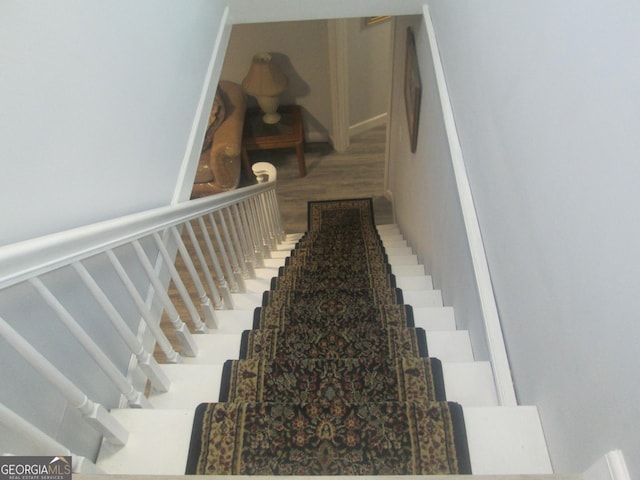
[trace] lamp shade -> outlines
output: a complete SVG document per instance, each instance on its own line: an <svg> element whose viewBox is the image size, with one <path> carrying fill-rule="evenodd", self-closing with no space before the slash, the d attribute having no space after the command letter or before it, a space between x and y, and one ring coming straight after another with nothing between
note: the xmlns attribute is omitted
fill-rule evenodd
<svg viewBox="0 0 640 480"><path fill-rule="evenodd" d="M271 55L267 53L260 53L253 56L251 66L247 75L243 80L242 85L247 93L253 96L278 96L283 92L288 83L287 77L282 73L272 61Z"/></svg>

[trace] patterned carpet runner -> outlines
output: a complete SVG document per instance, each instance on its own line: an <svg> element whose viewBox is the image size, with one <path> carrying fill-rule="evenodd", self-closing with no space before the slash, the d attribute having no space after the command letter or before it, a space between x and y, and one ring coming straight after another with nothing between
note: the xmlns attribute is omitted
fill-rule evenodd
<svg viewBox="0 0 640 480"><path fill-rule="evenodd" d="M263 306L255 310L254 329L243 334L239 360L229 360L224 367L219 403L201 404L196 411L186 473L220 475L403 475L471 473L461 406L445 400L441 363L428 356L425 330L414 327L412 309L402 303L402 293L396 286L374 224L371 198L309 203L309 228L263 297Z"/></svg>

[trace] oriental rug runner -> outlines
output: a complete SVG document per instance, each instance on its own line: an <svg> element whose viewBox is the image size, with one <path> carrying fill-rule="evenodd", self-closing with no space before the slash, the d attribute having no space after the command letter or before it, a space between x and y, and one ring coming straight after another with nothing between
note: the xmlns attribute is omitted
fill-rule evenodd
<svg viewBox="0 0 640 480"><path fill-rule="evenodd" d="M224 367L219 403L201 404L196 411L186 473L220 475L409 475L471 473L462 408L453 402L447 402L440 361L428 356L425 330L415 328L411 307L404 304L374 225L371 198L309 203L309 228L263 297L263 305L254 313L254 329L244 333L238 360L229 360Z"/></svg>

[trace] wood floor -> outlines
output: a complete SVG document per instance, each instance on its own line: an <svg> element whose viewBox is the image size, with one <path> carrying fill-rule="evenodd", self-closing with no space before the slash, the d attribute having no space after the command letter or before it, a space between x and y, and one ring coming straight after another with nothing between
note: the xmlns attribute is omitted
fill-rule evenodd
<svg viewBox="0 0 640 480"><path fill-rule="evenodd" d="M251 152L251 162L266 161L271 163L276 167L278 174L276 191L282 219L286 233L304 233L307 228L307 201L348 198L373 198L375 219L377 224L393 223L392 203L384 196L384 181L386 128L382 126L368 131L351 138L351 144L347 152L337 153L326 143L307 144L305 151L306 155L307 176L300 178L295 150L274 150L259 152ZM193 328L187 319L191 317L172 281L169 287L169 294L180 316L187 324L193 334ZM181 258L178 254L175 265L192 298L197 298L196 289ZM179 351L180 346L166 312L163 312L160 325L175 350ZM167 359L157 344L153 355L159 363L165 363ZM188 248L190 243L185 233L185 242ZM244 178L240 186L249 182ZM204 318L203 311L198 312ZM255 184L255 177L250 180Z"/></svg>
<svg viewBox="0 0 640 480"><path fill-rule="evenodd" d="M384 196L384 182L386 127L382 126L352 137L349 149L343 153L337 153L326 143L313 143L306 146L306 156L307 176L300 178L294 150L274 150L259 152L251 152L251 162L266 161L271 163L276 167L278 174L276 191L286 233L300 233L307 230L307 201L319 200L372 197L374 201L374 210L377 224L393 223L392 204Z"/></svg>

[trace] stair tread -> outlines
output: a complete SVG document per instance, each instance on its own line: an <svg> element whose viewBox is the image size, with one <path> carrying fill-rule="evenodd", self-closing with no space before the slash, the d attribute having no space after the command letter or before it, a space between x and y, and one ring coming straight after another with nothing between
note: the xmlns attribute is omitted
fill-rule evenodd
<svg viewBox="0 0 640 480"><path fill-rule="evenodd" d="M218 401L222 374L222 365L218 364L207 365L195 364L164 364L159 366L171 381L171 386L168 392L160 393L152 390L148 398L155 409L195 409L201 402L213 402Z"/></svg>
<svg viewBox="0 0 640 480"><path fill-rule="evenodd" d="M252 328L253 322L253 310L249 309L245 309L243 310L220 310L216 311L216 314L218 322L218 328L214 330L210 330L210 334L222 333L233 334L239 334L248 329Z"/></svg>
<svg viewBox="0 0 640 480"><path fill-rule="evenodd" d="M407 276L416 276L425 275L425 270L424 265L420 264L416 264L412 265L392 265L392 272L396 277Z"/></svg>
<svg viewBox="0 0 640 480"><path fill-rule="evenodd" d="M497 406L498 402L494 386L492 371L491 366L489 362L443 362L442 365L447 400L454 401L461 404L463 407L470 406Z"/></svg>
<svg viewBox="0 0 640 480"><path fill-rule="evenodd" d="M440 290L403 290L403 297L404 303L416 307L443 307L442 295Z"/></svg>
<svg viewBox="0 0 640 480"><path fill-rule="evenodd" d="M398 287L402 290L404 303L412 306L415 326L427 331L428 355L441 361L447 400L457 402L463 407L473 474L514 474L551 473L549 458L536 407L499 407L490 362L475 362L469 334L466 330L457 330L453 308L443 306L441 290L434 290L432 280L394 223L376 226ZM246 279L247 293L233 294L234 310L216 310L218 327L207 334L193 335L200 354L194 358L184 358L184 364L160 366L173 383L168 393L151 392L149 398L155 410L114 410L113 414L130 432L130 439L126 448L104 444L96 463L108 473L147 474L184 474L195 407L201 402L218 402L224 361L239 358L242 332L252 329L254 309L262 304L262 293L270 288L270 283L303 234L293 234L286 237L264 262L265 268L256 268L256 278Z"/></svg>
<svg viewBox="0 0 640 480"><path fill-rule="evenodd" d="M403 255L391 254L387 254L388 263L392 266L392 271L394 267L400 265L418 265L418 260L416 255Z"/></svg>
<svg viewBox="0 0 640 480"><path fill-rule="evenodd" d="M443 362L473 362L474 360L471 344L468 332L464 330L457 330L453 331L431 331L427 336L428 351L430 356L438 358Z"/></svg>
<svg viewBox="0 0 640 480"><path fill-rule="evenodd" d="M535 406L524 406L502 407L463 407L466 428L472 467L474 475L492 474L496 475L511 474L552 474L552 469L537 409Z"/></svg>
<svg viewBox="0 0 640 480"><path fill-rule="evenodd" d="M241 341L241 334L231 333L219 333L215 334L207 334L193 335L194 341L198 349L198 355L195 357L183 357L184 364L222 364L228 359L235 359L239 358L240 345Z"/></svg>
<svg viewBox="0 0 640 480"><path fill-rule="evenodd" d="M232 293L232 297L234 304L234 309L241 310L252 310L261 303L262 295L263 290L260 292L236 293Z"/></svg>
<svg viewBox="0 0 640 480"><path fill-rule="evenodd" d="M413 276L396 276L396 287L403 289L403 291L409 291L413 290L417 291L428 290L433 290L433 285L432 280L430 276L422 275L417 275Z"/></svg>
<svg viewBox="0 0 640 480"><path fill-rule="evenodd" d="M177 409L173 410L157 409L112 409L111 413L115 419L119 421L129 433L129 439L125 447L117 446L103 440L96 463L99 468L110 474L122 474L133 475L138 474L161 475L184 475L195 410L191 409Z"/></svg>
<svg viewBox="0 0 640 480"><path fill-rule="evenodd" d="M452 307L418 307L412 306L415 326L424 328L428 332L445 330L443 331L456 330L454 310Z"/></svg>
<svg viewBox="0 0 640 480"><path fill-rule="evenodd" d="M463 407L473 475L530 474L551 474L552 470L536 407L527 406L507 407ZM114 409L111 413L131 433L126 448L116 446L103 442L96 464L107 473L115 474L184 475L194 413L192 409L145 409Z"/></svg>
<svg viewBox="0 0 640 480"><path fill-rule="evenodd" d="M385 246L385 251L386 253L389 257L394 256L398 256L413 255L413 251L411 247L405 246L401 246L403 247L392 247L386 248Z"/></svg>

